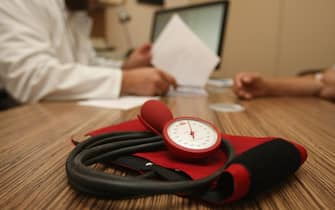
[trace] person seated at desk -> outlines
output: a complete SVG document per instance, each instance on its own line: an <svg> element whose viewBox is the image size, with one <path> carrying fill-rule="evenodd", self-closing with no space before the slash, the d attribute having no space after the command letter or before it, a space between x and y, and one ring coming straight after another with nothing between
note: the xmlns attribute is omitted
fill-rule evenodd
<svg viewBox="0 0 335 210"><path fill-rule="evenodd" d="M245 72L237 74L234 79L234 83L233 90L237 96L243 99L252 99L257 97L274 96L317 96L326 99L331 100L335 100L335 65L334 67L317 73L294 77L286 78L266 78L257 73L253 72Z"/></svg>
<svg viewBox="0 0 335 210"><path fill-rule="evenodd" d="M124 63L107 60L97 57L92 47L89 37L92 23L87 13L103 5L97 0L54 0L50 1L42 0L2 0L0 6L0 88L7 92L1 95L12 97L22 103L35 102L41 100L72 100L106 98L116 98L122 94L145 95L164 95L168 91L170 86L176 86L176 81L172 76L151 66L151 44L145 44L134 51Z"/></svg>

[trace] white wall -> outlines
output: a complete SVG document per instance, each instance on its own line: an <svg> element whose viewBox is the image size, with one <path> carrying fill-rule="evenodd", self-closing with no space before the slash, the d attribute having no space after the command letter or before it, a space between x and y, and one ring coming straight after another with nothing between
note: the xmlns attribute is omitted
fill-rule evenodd
<svg viewBox="0 0 335 210"><path fill-rule="evenodd" d="M278 64L274 75L284 75L293 74L301 69L325 67L335 64L335 0L286 0L281 3L282 9L281 25L278 49Z"/></svg>
<svg viewBox="0 0 335 210"><path fill-rule="evenodd" d="M127 25L128 28L131 35L131 39L133 43L133 45L138 46L144 43L150 41L150 33L153 16L154 11L160 7L143 4L138 4L136 0L127 0L125 6L126 10L128 11L131 16L131 21ZM119 8L115 7L111 7L108 11L107 15L110 28L108 26L107 33L108 37L107 38L108 44L115 46L118 50L123 52L127 50L128 44L127 40L125 37L125 33L124 28L119 23L117 17L117 13Z"/></svg>
<svg viewBox="0 0 335 210"><path fill-rule="evenodd" d="M281 76L292 75L301 69L323 67L335 63L335 0L235 0L231 0L229 15L223 54L223 63L221 71L213 76L222 76L229 77L240 71L257 71L269 75ZM132 16L132 20L129 25L130 32L135 45L137 46L144 42L149 41L153 12L161 7L138 4L136 0L127 0L125 6ZM113 8L108 11L108 20L109 24L108 35L108 42L122 51L126 50L126 43L122 29L118 23L115 15L116 9ZM203 2L207 0L185 0L181 1L173 0L167 0L168 6L176 6L180 4Z"/></svg>
<svg viewBox="0 0 335 210"><path fill-rule="evenodd" d="M278 35L279 37L278 30L279 6L278 1L270 0L254 0L250 1L240 0L231 1L226 34L223 51L223 57L222 74L225 76L233 76L236 72L245 71L256 71L271 75L276 67L276 54Z"/></svg>

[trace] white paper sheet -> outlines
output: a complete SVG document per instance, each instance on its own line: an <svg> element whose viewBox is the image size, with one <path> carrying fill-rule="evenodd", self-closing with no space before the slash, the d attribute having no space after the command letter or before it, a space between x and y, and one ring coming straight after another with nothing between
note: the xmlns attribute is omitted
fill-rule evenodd
<svg viewBox="0 0 335 210"><path fill-rule="evenodd" d="M82 101L78 102L79 105L84 106L89 106L105 108L116 109L126 110L139 106L143 105L146 101L153 99L159 99L159 97L151 97L131 96L125 96L117 99L99 100L90 100Z"/></svg>
<svg viewBox="0 0 335 210"><path fill-rule="evenodd" d="M219 57L206 46L189 28L178 15L174 15L161 33L154 45L152 50L153 56L152 62L154 66L169 73L175 77L179 85L188 86L204 87L209 78L210 75L219 61Z"/></svg>

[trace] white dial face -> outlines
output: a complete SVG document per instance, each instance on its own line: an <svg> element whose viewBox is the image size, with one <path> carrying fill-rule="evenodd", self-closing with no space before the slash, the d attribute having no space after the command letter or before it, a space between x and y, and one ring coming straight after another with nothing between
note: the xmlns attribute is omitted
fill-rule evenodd
<svg viewBox="0 0 335 210"><path fill-rule="evenodd" d="M197 150L205 149L209 148L215 144L217 140L218 135L215 129L210 125L204 122L192 119L181 119L175 121L169 125L167 129L167 133L170 139L176 144L186 148Z"/></svg>

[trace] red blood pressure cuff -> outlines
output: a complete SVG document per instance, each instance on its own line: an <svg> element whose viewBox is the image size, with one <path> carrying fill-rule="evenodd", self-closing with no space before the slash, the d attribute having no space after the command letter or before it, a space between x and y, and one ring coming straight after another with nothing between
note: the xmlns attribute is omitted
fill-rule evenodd
<svg viewBox="0 0 335 210"><path fill-rule="evenodd" d="M208 192L202 199L211 203L225 203L235 201L247 196L261 192L282 181L288 176L293 173L303 164L307 157L306 150L300 145L283 139L272 137L264 137L260 138L243 136L235 136L222 134L222 137L231 144L235 152L235 157L226 169L222 179L220 179L212 186L212 192ZM227 157L224 151L219 150L212 156L204 160L200 160L187 162L177 159L166 150L159 150L161 151L136 153L132 155L119 158L112 163L114 164L139 171L147 170L147 164L155 165L152 169L166 179L171 181L182 180L195 180L207 177L217 171L227 161ZM138 119L96 130L87 134L93 136L104 133L127 131L150 131ZM223 187L231 188L230 192L222 198L222 194L219 189Z"/></svg>

